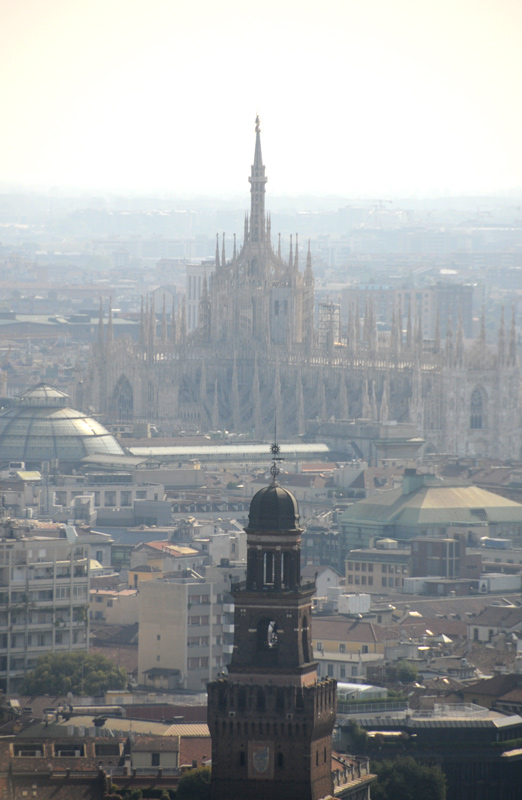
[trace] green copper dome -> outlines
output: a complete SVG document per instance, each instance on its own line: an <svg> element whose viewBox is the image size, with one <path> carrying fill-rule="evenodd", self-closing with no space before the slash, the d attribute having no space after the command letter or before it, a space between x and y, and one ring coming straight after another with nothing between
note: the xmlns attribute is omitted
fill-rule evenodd
<svg viewBox="0 0 522 800"><path fill-rule="evenodd" d="M77 462L86 456L95 454L122 455L124 451L116 440L99 422L79 411L67 407L68 395L61 391L41 383L22 393L18 398L17 404L0 415L0 462L10 461L39 462L55 459L66 462Z"/></svg>

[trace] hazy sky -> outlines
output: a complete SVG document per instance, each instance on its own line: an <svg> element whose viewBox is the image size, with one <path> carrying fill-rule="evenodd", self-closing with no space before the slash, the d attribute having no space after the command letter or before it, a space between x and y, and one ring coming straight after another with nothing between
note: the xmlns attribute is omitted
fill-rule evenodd
<svg viewBox="0 0 522 800"><path fill-rule="evenodd" d="M269 193L315 193L380 197L407 192L492 192L522 187L522 0L259 0L0 0L0 183L4 189L14 184L123 190L245 194L254 145L254 118L260 113Z"/></svg>

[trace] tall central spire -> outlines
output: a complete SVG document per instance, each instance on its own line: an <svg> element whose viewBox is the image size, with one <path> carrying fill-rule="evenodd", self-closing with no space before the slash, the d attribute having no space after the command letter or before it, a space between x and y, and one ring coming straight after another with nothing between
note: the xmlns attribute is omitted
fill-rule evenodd
<svg viewBox="0 0 522 800"><path fill-rule="evenodd" d="M255 127L256 139L254 159L254 163L251 168L251 175L249 179L251 186L250 240L252 242L259 242L263 241L265 234L265 186L267 179L265 176L265 169L262 160L260 133L260 123L259 116L256 116Z"/></svg>

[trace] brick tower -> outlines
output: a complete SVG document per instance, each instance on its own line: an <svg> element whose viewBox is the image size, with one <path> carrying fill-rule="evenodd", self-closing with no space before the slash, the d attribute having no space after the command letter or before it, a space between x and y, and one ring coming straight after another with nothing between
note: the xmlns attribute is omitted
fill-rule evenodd
<svg viewBox="0 0 522 800"><path fill-rule="evenodd" d="M311 605L315 583L300 584L300 550L301 532L296 498L276 482L278 446L273 445L272 484L257 493L251 501L247 534L247 581L232 587L235 603L235 645L228 676L211 682L208 687L208 722L212 738L212 800L317 800L333 793L331 771L331 741L336 709L336 682L331 679L319 681L311 647Z"/></svg>

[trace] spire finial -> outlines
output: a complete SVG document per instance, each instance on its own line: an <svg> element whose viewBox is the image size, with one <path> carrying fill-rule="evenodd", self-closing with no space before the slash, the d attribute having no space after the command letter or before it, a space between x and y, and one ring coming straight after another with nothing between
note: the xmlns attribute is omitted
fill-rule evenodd
<svg viewBox="0 0 522 800"><path fill-rule="evenodd" d="M272 460L273 462L270 468L270 473L272 476L272 483L274 486L277 482L277 477L281 471L278 466L278 462L285 460L279 456L280 451L280 447L274 439L274 443L271 445L270 449L272 456Z"/></svg>
<svg viewBox="0 0 522 800"><path fill-rule="evenodd" d="M255 132L258 133L260 132L260 120L259 115L256 115L255 126Z"/></svg>

